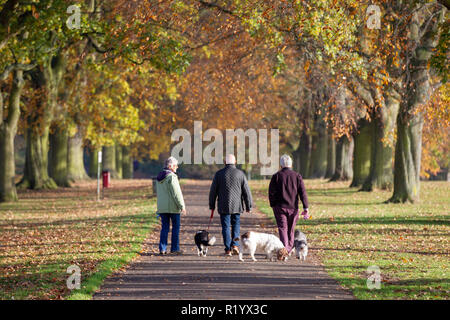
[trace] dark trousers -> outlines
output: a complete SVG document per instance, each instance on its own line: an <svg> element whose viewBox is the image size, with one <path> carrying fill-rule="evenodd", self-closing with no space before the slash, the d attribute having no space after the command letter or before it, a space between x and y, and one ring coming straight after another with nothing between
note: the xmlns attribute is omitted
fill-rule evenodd
<svg viewBox="0 0 450 320"><path fill-rule="evenodd" d="M277 224L279 232L279 236L281 241L284 245L287 251L290 252L294 246L294 241L295 227L299 217L299 209L291 209L279 207L273 207L273 209Z"/></svg>

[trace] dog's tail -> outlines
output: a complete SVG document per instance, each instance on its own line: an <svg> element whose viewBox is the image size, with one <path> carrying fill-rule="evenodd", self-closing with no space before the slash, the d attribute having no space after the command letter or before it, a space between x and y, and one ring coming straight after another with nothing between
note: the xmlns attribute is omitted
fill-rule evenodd
<svg viewBox="0 0 450 320"><path fill-rule="evenodd" d="M214 236L208 241L208 245L211 246L213 246L214 245L216 241L216 237Z"/></svg>

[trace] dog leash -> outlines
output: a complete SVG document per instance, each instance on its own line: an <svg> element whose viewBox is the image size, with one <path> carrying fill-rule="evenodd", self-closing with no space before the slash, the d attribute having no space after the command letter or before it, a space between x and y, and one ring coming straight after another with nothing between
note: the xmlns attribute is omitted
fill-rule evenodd
<svg viewBox="0 0 450 320"><path fill-rule="evenodd" d="M214 209L212 209L211 212L211 214L207 230L208 232L213 218L214 213Z"/></svg>

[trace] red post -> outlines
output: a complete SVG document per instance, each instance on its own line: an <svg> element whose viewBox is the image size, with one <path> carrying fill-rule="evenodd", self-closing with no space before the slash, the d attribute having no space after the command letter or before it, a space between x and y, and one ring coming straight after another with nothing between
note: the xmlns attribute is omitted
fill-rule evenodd
<svg viewBox="0 0 450 320"><path fill-rule="evenodd" d="M110 187L110 172L108 171L104 171L103 170L102 175L103 188L107 188Z"/></svg>

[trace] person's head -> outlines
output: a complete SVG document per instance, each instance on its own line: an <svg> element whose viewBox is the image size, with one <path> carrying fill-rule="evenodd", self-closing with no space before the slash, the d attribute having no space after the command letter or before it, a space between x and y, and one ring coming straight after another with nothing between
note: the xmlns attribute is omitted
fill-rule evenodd
<svg viewBox="0 0 450 320"><path fill-rule="evenodd" d="M234 155L233 154L230 154L226 155L225 163L227 164L231 164L232 165L236 164L236 159Z"/></svg>
<svg viewBox="0 0 450 320"><path fill-rule="evenodd" d="M178 160L175 158L171 156L165 162L165 167L172 171L172 172L176 172L176 171L178 167Z"/></svg>
<svg viewBox="0 0 450 320"><path fill-rule="evenodd" d="M292 168L292 160L290 156L286 154L285 154L281 156L280 161L281 168L286 168L284 167L291 168Z"/></svg>

